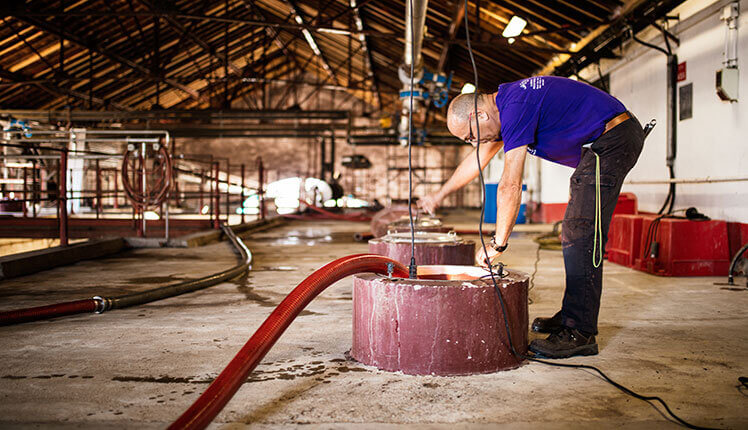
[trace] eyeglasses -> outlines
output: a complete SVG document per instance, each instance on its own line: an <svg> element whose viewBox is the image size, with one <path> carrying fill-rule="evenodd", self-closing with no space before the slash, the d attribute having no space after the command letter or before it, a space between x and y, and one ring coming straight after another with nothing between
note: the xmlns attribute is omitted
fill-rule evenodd
<svg viewBox="0 0 748 430"><path fill-rule="evenodd" d="M478 141L475 137L472 130L472 122L473 124L472 117L474 112L471 112L468 117L469 133L468 137L464 141L469 144L473 146L477 145ZM486 143L497 142L501 140L500 134L499 137L493 138L489 137L480 139L480 143Z"/></svg>

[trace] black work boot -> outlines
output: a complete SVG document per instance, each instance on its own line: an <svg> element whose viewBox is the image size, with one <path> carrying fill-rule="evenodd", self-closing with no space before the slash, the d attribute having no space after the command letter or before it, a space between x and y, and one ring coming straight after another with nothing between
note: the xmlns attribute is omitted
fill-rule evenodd
<svg viewBox="0 0 748 430"><path fill-rule="evenodd" d="M562 324L561 312L559 310L553 317L547 318L541 317L535 318L532 324L531 328L533 332L544 333L552 333L556 332L560 330L564 327Z"/></svg>
<svg viewBox="0 0 748 430"><path fill-rule="evenodd" d="M557 332L550 334L547 339L537 339L532 341L528 348L537 355L547 358L566 358L578 355L596 355L598 352L598 346L594 335L586 335L578 330L564 327Z"/></svg>

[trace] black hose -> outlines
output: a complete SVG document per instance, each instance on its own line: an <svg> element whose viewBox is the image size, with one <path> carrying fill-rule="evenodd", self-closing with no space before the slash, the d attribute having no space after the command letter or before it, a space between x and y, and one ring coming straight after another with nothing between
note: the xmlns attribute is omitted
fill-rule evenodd
<svg viewBox="0 0 748 430"><path fill-rule="evenodd" d="M231 228L224 225L223 230L238 251L241 257L240 263L229 269L195 280L187 281L161 287L138 293L112 298L107 298L96 296L90 299L61 303L39 307L0 312L0 326L50 319L62 316L86 313L102 313L108 310L124 308L148 303L192 292L209 287L234 278L246 272L249 268L252 258L251 254L244 244L235 234Z"/></svg>
<svg viewBox="0 0 748 430"><path fill-rule="evenodd" d="M734 281L734 275L735 268L740 258L744 252L748 251L748 242L742 246L742 247L735 255L732 260L729 268L728 275L728 283L733 285ZM745 273L747 280L747 287L748 285L748 273Z"/></svg>
<svg viewBox="0 0 748 430"><path fill-rule="evenodd" d="M413 194L412 181L412 147L413 125L412 119L413 107L414 76L415 52L415 44L411 42L410 81L408 123L408 210L411 239L411 256L409 268L409 278L414 279L417 277L417 271L415 255L415 235L414 222L412 210L412 198ZM414 30L413 0L407 0L409 8L411 35Z"/></svg>
<svg viewBox="0 0 748 430"><path fill-rule="evenodd" d="M112 299L96 297L104 303L104 308L101 312L112 309L120 309L144 304L172 297L206 288L234 278L243 274L247 271L252 260L252 254L243 243L236 235L230 227L223 225L222 228L226 235L240 254L241 258L239 263L235 266L229 269L198 279L165 286L141 292L119 297L111 298Z"/></svg>

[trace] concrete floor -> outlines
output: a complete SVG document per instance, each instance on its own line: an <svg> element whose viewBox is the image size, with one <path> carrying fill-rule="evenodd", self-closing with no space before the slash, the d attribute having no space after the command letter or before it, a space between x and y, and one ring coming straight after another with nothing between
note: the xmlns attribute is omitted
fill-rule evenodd
<svg viewBox="0 0 748 430"><path fill-rule="evenodd" d="M76 427L163 428L185 410L234 355L284 295L313 270L339 256L366 251L367 245L352 242L351 233L367 229L367 224L336 222L297 222L256 235L246 241L254 255L254 266L249 276L198 292L137 308L0 328L0 428ZM469 377L416 377L370 369L345 358L351 342L351 278L330 287L298 318L215 421L214 428L359 428L495 428L497 424L510 428L676 428L654 406L624 395L589 371L553 368L532 362L514 371ZM662 396L679 415L696 424L722 428L748 428L748 390L738 388L737 378L748 373L748 292L726 290L712 284L719 278L660 278L606 263L598 356L565 361L599 366L616 380L641 393ZM234 265L236 258L227 242L191 249L143 249L0 283L0 310L141 290L181 279L196 278ZM559 306L563 290L563 264L559 251L540 251L540 263L531 297L530 318L551 315ZM504 261L512 268L532 273L536 249L529 233L514 236ZM452 221L477 220L462 213Z"/></svg>

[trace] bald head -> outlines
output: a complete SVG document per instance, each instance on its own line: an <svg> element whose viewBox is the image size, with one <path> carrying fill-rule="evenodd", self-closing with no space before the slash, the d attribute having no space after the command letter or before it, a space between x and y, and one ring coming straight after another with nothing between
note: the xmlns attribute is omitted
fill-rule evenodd
<svg viewBox="0 0 748 430"><path fill-rule="evenodd" d="M461 94L454 98L450 104L448 110L448 118L452 117L456 118L467 118L474 109L475 108L474 101L477 96L478 100L478 108L480 109L484 103L481 96L475 92L471 94Z"/></svg>
<svg viewBox="0 0 748 430"><path fill-rule="evenodd" d="M469 123L470 117L474 123L476 116L472 115L475 111L475 102L477 97L478 119L480 123L481 137L482 141L493 136L498 136L499 125L498 122L498 112L495 105L490 102L494 98L489 94L483 94L473 93L471 94L461 94L454 98L449 106L447 114L447 126L451 133L462 140L468 141L471 129L475 130L475 124L471 126Z"/></svg>

